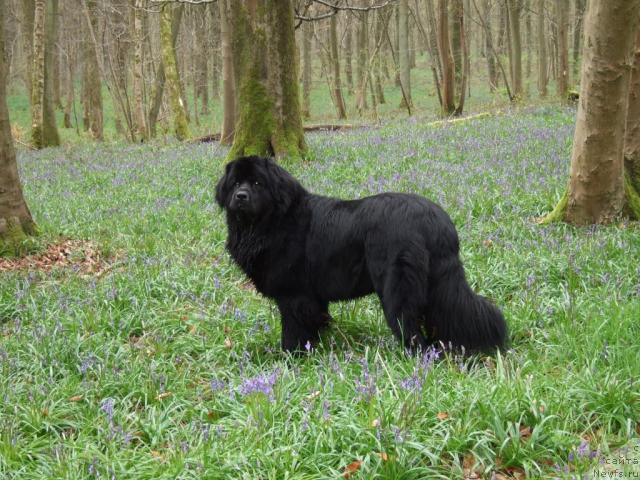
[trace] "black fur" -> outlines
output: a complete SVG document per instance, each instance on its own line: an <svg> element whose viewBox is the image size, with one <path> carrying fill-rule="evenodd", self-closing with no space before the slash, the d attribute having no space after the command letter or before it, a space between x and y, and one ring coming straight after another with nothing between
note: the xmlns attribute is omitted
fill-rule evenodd
<svg viewBox="0 0 640 480"><path fill-rule="evenodd" d="M276 301L282 315L282 348L288 351L301 349L307 342L317 340L319 331L329 323L328 302L351 299L374 293L379 296L389 328L409 349L425 348L431 343L440 342L473 351L485 351L506 346L507 328L501 312L485 298L474 293L467 283L459 255L459 241L454 225L441 207L420 196L400 193L385 193L357 200L348 201L311 194L290 174L269 158L243 157L229 163L216 188L216 202L226 210L228 230L227 248L234 260L252 280L259 292Z"/></svg>

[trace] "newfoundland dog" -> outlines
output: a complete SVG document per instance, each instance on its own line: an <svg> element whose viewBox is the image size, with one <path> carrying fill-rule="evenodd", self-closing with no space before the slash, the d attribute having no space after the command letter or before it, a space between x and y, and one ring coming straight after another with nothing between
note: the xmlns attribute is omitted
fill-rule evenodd
<svg viewBox="0 0 640 480"><path fill-rule="evenodd" d="M507 328L500 310L483 297L473 292L466 280L459 254L459 240L453 223L441 207L418 195L398 193L385 193L357 200L342 200L309 193L295 178L269 158L241 157L227 164L225 173L216 186L216 201L225 210L228 229L227 249L235 261L253 282L260 293L275 300L280 310L282 327L281 341L284 351L297 351L318 339L318 334L331 320L328 310L328 302L352 299L374 293L379 296L389 328L405 347L413 351L426 348L432 343L463 347L468 351L487 351L506 346Z"/></svg>

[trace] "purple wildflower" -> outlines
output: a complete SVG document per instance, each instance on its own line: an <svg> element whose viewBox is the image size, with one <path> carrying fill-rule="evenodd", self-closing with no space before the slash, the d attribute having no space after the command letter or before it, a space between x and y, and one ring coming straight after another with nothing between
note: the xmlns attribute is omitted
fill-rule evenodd
<svg viewBox="0 0 640 480"><path fill-rule="evenodd" d="M100 408L101 411L106 414L109 422L113 424L114 409L115 401L113 398L109 397L102 401Z"/></svg>
<svg viewBox="0 0 640 480"><path fill-rule="evenodd" d="M225 382L216 378L213 378L210 382L210 387L213 393L215 393L221 391L226 387Z"/></svg>
<svg viewBox="0 0 640 480"><path fill-rule="evenodd" d="M244 380L239 387L239 391L242 396L246 396L258 393L262 393L272 401L274 394L273 389L278 377L279 371L275 370L270 375L263 374Z"/></svg>

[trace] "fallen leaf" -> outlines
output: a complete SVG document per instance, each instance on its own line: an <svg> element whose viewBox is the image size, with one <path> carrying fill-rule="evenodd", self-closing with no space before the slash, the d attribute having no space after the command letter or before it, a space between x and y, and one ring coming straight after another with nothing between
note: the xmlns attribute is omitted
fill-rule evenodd
<svg viewBox="0 0 640 480"><path fill-rule="evenodd" d="M195 324L193 325L189 328L189 333L191 334L195 334L197 331L197 327Z"/></svg>
<svg viewBox="0 0 640 480"><path fill-rule="evenodd" d="M320 394L321 393L320 390L318 390L313 392L306 397L308 401L309 400L312 400L318 397Z"/></svg>
<svg viewBox="0 0 640 480"><path fill-rule="evenodd" d="M385 452L376 452L376 454L381 460L386 462L387 461L389 460L388 454Z"/></svg>
<svg viewBox="0 0 640 480"><path fill-rule="evenodd" d="M371 422L371 426L374 428L376 428L380 426L380 420L376 418Z"/></svg>
<svg viewBox="0 0 640 480"><path fill-rule="evenodd" d="M342 476L344 478L350 478L352 474L353 474L359 470L361 466L362 462L359 460L355 460L345 467Z"/></svg>
<svg viewBox="0 0 640 480"><path fill-rule="evenodd" d="M230 349L233 347L233 344L230 338L226 337L224 341L224 344L225 348Z"/></svg>
<svg viewBox="0 0 640 480"><path fill-rule="evenodd" d="M464 480L476 480L480 478L483 470L481 465L477 465L476 459L473 453L470 452L464 455L462 464L463 468Z"/></svg>
<svg viewBox="0 0 640 480"><path fill-rule="evenodd" d="M168 397L172 395L172 392L166 391L168 392L163 392L161 393L157 396L157 400L161 400Z"/></svg>
<svg viewBox="0 0 640 480"><path fill-rule="evenodd" d="M76 395L69 398L69 401L73 402L77 402L82 400L83 398L83 396L81 395Z"/></svg>
<svg viewBox="0 0 640 480"><path fill-rule="evenodd" d="M449 418L449 416L448 412L444 411L442 412L438 412L436 416L437 419L443 421L441 420L445 420Z"/></svg>
<svg viewBox="0 0 640 480"><path fill-rule="evenodd" d="M520 438L523 440L527 440L531 437L532 431L531 427L523 425L521 425L519 429Z"/></svg>
<svg viewBox="0 0 640 480"><path fill-rule="evenodd" d="M163 457L161 453L155 450L151 450L150 453L152 457L158 459L162 459Z"/></svg>
<svg viewBox="0 0 640 480"><path fill-rule="evenodd" d="M493 241L491 239L487 239L483 241L483 245L485 248L489 248L493 246Z"/></svg>

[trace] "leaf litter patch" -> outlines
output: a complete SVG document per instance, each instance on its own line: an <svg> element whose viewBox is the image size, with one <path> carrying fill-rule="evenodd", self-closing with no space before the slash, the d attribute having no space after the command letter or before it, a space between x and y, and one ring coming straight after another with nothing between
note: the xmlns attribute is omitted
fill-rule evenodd
<svg viewBox="0 0 640 480"><path fill-rule="evenodd" d="M19 258L0 258L0 272L22 271L24 270L31 271L35 270L48 272L54 269L69 269L83 275L100 276L110 270L116 258L106 258L96 243L90 241L65 239L48 245L46 249L34 254Z"/></svg>

